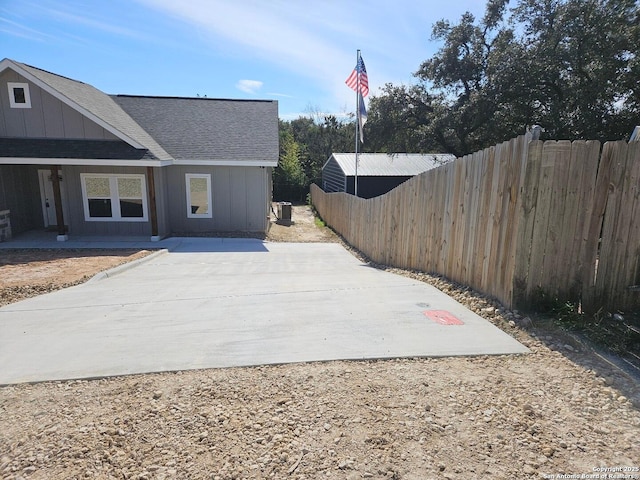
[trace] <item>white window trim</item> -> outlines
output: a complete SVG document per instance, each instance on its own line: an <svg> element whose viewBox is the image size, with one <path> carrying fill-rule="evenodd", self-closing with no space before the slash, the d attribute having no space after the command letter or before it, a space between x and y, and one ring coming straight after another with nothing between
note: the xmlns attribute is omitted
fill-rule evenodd
<svg viewBox="0 0 640 480"><path fill-rule="evenodd" d="M7 82L8 87L10 106L12 108L31 108L31 101L30 97L29 84L27 83ZM25 98L25 103L16 103L15 100L14 88L22 88L24 92Z"/></svg>
<svg viewBox="0 0 640 480"><path fill-rule="evenodd" d="M211 178L211 174L191 174L187 173L189 174L185 174L186 192L186 196L187 204L186 202L187 216L189 218L212 218L212 201ZM193 178L205 178L207 182L207 190L208 212L204 214L200 214L192 213L191 208L191 197L190 180Z"/></svg>
<svg viewBox="0 0 640 480"><path fill-rule="evenodd" d="M83 203L85 221L92 222L144 222L148 221L148 211L146 182L144 174L111 174L89 173L80 173ZM90 217L88 198L86 188L86 178L109 178L112 212L112 217ZM122 217L120 209L120 200L117 182L118 178L137 178L141 180L143 217Z"/></svg>

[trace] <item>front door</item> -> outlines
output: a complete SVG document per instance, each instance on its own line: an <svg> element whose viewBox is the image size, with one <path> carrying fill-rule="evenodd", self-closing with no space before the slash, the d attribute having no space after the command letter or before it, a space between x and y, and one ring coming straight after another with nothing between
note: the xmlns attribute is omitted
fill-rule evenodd
<svg viewBox="0 0 640 480"><path fill-rule="evenodd" d="M51 177L51 170L38 170L40 186L42 208L45 228L57 226L57 221L55 203L53 189L53 183ZM68 210L66 198L66 191L62 183L62 172L59 172L60 185L63 211L65 221L68 225Z"/></svg>

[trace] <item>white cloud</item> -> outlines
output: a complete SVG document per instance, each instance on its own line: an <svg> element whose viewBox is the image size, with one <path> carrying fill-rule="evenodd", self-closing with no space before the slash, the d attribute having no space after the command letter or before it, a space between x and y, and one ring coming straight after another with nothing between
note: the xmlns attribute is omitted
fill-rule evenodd
<svg viewBox="0 0 640 480"><path fill-rule="evenodd" d="M317 2L304 2L297 0L191 0L185 3L172 0L136 0L191 26L206 38L212 50L221 55L250 62L258 62L279 68L284 76L294 76L321 89L337 103L353 103L351 92L343 83L356 63L356 49L360 48L367 67L372 95L386 83L409 83L413 81L412 73L437 49L437 45L429 42L432 24L444 16L455 22L464 10L483 10L485 0L462 0L458 2L429 2L420 6L413 0L357 0L346 2L342 0L324 0Z"/></svg>
<svg viewBox="0 0 640 480"><path fill-rule="evenodd" d="M101 30L107 33L141 39L145 38L139 31L128 28L124 28L118 25L115 25L107 19L93 18L91 13L87 13L77 14L61 10L59 5L54 8L41 7L39 12L45 14L49 17L63 23L76 24L95 29Z"/></svg>
<svg viewBox="0 0 640 480"><path fill-rule="evenodd" d="M305 78L316 85L343 90L344 82L355 64L355 39L367 32L353 20L353 12L341 2L317 2L313 4L288 0L275 0L267 2L256 0L240 0L232 2L225 0L191 0L187 2L176 2L172 0L139 0L140 2L165 12L194 26L202 33L209 36L209 45L221 54L232 57L249 59L275 65L282 70L283 75L292 74Z"/></svg>
<svg viewBox="0 0 640 480"><path fill-rule="evenodd" d="M0 31L8 34L14 36L31 40L39 41L43 42L53 40L55 38L51 35L43 32L26 26L17 22L10 20L6 18L0 17Z"/></svg>
<svg viewBox="0 0 640 480"><path fill-rule="evenodd" d="M245 79L239 80L236 84L236 88L244 92L252 94L256 93L263 86L263 82L256 80L252 80Z"/></svg>
<svg viewBox="0 0 640 480"><path fill-rule="evenodd" d="M285 98L294 98L294 96L292 95L282 93L272 92L268 92L267 95L272 96L280 97Z"/></svg>

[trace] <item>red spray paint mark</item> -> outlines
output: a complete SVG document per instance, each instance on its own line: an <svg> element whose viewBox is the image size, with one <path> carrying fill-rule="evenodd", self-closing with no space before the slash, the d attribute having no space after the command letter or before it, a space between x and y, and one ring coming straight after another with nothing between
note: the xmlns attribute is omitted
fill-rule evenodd
<svg viewBox="0 0 640 480"><path fill-rule="evenodd" d="M423 312L426 317L440 324L445 325L462 325L465 323L459 319L449 312L442 310L428 310Z"/></svg>

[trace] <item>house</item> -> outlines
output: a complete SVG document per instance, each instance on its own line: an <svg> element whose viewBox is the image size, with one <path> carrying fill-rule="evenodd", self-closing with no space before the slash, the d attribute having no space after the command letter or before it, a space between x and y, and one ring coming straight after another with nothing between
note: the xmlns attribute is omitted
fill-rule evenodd
<svg viewBox="0 0 640 480"><path fill-rule="evenodd" d="M358 196L364 198L371 198L388 192L402 183L414 176L454 160L456 156L448 154L415 154L399 153L395 154L377 153L360 153L358 157L358 169L357 173L358 187ZM322 187L325 192L345 192L353 195L355 190L356 164L355 153L333 153L322 169Z"/></svg>
<svg viewBox="0 0 640 480"><path fill-rule="evenodd" d="M35 229L56 229L59 241L75 235L146 237L156 240L170 235L224 232L266 232L269 222L272 169L278 165L278 102L269 100L240 100L120 95L108 95L90 85L8 59L0 61L0 213L7 211L13 235Z"/></svg>

